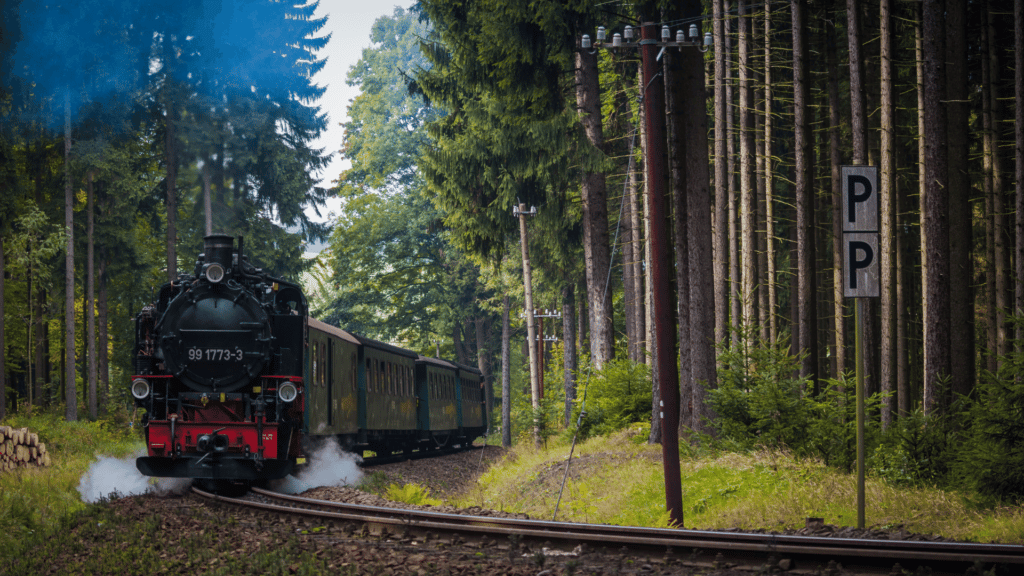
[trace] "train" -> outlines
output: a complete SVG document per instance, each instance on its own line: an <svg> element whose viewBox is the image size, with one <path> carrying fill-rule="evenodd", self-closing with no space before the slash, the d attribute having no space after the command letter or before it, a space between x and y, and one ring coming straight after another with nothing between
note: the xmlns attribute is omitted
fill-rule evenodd
<svg viewBox="0 0 1024 576"><path fill-rule="evenodd" d="M332 438L345 449L361 455L366 449L378 455L469 446L486 432L483 379L477 368L423 355L338 328L313 318L301 286L255 267L244 253L244 237L216 234L204 237L204 249L192 272L162 286L153 302L144 306L137 315L133 373L130 388L136 406L144 411L141 420L148 452L135 460L142 475L196 479L209 482L259 483L284 477L307 465L310 453L319 443Z"/></svg>

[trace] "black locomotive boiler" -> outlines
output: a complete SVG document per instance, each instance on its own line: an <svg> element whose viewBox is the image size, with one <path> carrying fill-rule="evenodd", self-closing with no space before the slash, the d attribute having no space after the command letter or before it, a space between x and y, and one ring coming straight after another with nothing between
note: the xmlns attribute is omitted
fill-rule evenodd
<svg viewBox="0 0 1024 576"><path fill-rule="evenodd" d="M253 482L281 478L306 462L306 450L319 439L334 438L351 451L371 450L379 454L433 448L450 444L467 446L485 431L481 373L474 368L429 358L322 323L308 316L308 305L300 287L252 266L244 255L241 237L236 250L232 236L210 235L193 273L161 286L157 301L143 308L136 318L135 374L130 388L137 405L145 410L143 419L148 455L137 459L137 467L144 475Z"/></svg>

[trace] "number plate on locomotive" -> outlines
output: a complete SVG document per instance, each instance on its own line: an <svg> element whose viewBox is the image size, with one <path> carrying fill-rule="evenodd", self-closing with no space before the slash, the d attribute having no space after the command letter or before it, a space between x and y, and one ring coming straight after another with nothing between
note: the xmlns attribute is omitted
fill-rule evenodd
<svg viewBox="0 0 1024 576"><path fill-rule="evenodd" d="M235 347L233 350L224 348L205 348L193 347L188 349L188 360L193 361L216 362L242 362L244 354L240 347Z"/></svg>

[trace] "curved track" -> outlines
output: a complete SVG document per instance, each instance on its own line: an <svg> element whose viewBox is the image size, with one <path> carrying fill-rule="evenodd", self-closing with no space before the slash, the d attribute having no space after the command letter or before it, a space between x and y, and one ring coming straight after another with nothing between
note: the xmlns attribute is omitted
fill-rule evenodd
<svg viewBox="0 0 1024 576"><path fill-rule="evenodd" d="M845 573L884 574L894 573L895 564L909 571L928 566L933 574L964 574L969 567L1003 565L1012 573L1024 573L1024 547L1010 545L830 538L630 527L471 516L416 510L381 508L316 500L255 489L268 503L219 496L193 488L196 494L213 501L342 528L347 532L364 531L369 534L427 540L436 539L449 544L507 542L511 545L567 551L601 550L615 552L627 549L630 555L657 558L676 557L679 563L702 568L731 568L759 570L768 565L780 566L784 569L829 569L841 564Z"/></svg>

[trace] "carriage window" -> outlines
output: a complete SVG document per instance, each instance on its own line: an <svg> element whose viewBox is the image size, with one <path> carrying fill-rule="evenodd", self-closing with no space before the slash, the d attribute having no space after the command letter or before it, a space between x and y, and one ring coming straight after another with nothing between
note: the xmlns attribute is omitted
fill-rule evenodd
<svg viewBox="0 0 1024 576"><path fill-rule="evenodd" d="M311 384L315 386L317 381L317 374L318 352L318 343L313 343L312 357L311 380L312 380Z"/></svg>
<svg viewBox="0 0 1024 576"><path fill-rule="evenodd" d="M357 389L357 359L355 354L351 354L351 364L352 368L351 373L351 390L354 391Z"/></svg>

